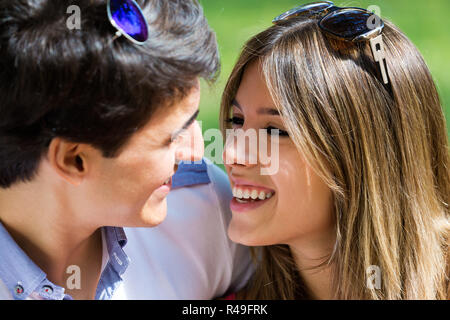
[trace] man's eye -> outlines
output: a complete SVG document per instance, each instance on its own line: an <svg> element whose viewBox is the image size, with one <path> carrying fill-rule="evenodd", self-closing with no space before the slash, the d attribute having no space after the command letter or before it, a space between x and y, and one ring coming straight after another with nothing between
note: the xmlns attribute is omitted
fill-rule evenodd
<svg viewBox="0 0 450 320"><path fill-rule="evenodd" d="M276 131L271 132L273 131L271 130L278 130L279 134L279 136L285 137L289 137L289 133L286 131L281 130L277 128L270 126L264 129L268 130L267 131L269 135L275 135L276 133Z"/></svg>
<svg viewBox="0 0 450 320"><path fill-rule="evenodd" d="M171 143L179 141L184 138L184 137L188 135L187 130L188 129L183 129L183 130L179 132L175 135L174 134L171 138Z"/></svg>
<svg viewBox="0 0 450 320"><path fill-rule="evenodd" d="M228 123L231 123L233 125L243 125L244 123L244 119L237 117L233 117L225 121Z"/></svg>

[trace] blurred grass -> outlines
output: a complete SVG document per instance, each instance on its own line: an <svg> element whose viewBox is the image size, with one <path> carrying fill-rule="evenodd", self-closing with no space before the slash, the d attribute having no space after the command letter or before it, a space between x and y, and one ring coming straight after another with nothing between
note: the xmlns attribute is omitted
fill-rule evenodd
<svg viewBox="0 0 450 320"><path fill-rule="evenodd" d="M250 37L270 26L273 18L279 14L298 5L306 3L308 1L279 0L275 1L263 0L200 0L210 24L217 34L222 63L222 68L219 81L211 87L202 83L201 112L199 118L202 122L203 131L212 128L219 128L219 112L221 95L227 79L243 45ZM440 94L447 121L447 131L450 138L450 29L446 23L449 19L450 9L450 0L431 0L427 1L411 0L358 0L356 1L334 1L337 6L353 6L367 8L371 5L376 5L380 7L382 17L390 20L398 26L412 41L418 48L424 57L432 73Z"/></svg>

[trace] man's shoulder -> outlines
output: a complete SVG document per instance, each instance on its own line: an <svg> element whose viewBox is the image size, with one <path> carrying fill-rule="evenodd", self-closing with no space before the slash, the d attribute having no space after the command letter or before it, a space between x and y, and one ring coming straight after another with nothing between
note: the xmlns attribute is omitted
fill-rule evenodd
<svg viewBox="0 0 450 320"><path fill-rule="evenodd" d="M177 203L181 204L184 210L195 209L199 209L198 206L203 207L201 211L210 213L216 212L229 217L231 216L231 212L229 208L229 203L232 198L232 193L229 181L225 172L218 166L211 162L211 160L204 158L201 162L181 163L179 169L173 179L173 190L168 198L169 207L178 207ZM209 210L205 211L205 207L210 207Z"/></svg>
<svg viewBox="0 0 450 320"><path fill-rule="evenodd" d="M236 266L247 269L250 258L246 249L231 242L227 234L228 224L231 218L231 212L228 205L232 196L226 173L206 158L201 164L183 164L174 180L177 186L170 193L167 199L167 218L156 228L124 228L129 240L125 249L132 261L124 277L124 285L116 296L120 298L157 299L210 299L222 295L231 288L246 281L247 277ZM141 292L137 297L134 292Z"/></svg>
<svg viewBox="0 0 450 320"><path fill-rule="evenodd" d="M218 166L211 162L211 160L205 158L205 162L207 167L208 176L210 177L211 182L216 190L231 197L233 195L232 194L228 177L226 173Z"/></svg>

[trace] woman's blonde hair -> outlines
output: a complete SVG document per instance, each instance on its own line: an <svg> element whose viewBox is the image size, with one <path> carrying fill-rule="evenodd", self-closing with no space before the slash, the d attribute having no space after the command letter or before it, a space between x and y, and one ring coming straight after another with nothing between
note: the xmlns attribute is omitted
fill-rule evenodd
<svg viewBox="0 0 450 320"><path fill-rule="evenodd" d="M445 120L439 97L431 75L420 53L405 35L390 22L385 21L384 38L390 82L387 86L382 83L377 63L373 61L369 43L346 43L328 38L319 28L316 21L292 19L279 25L273 26L250 39L244 47L226 86L221 105L221 130L226 130L232 103L247 65L254 62L260 63L269 90L292 140L321 178L328 184L333 194L336 219L336 242L335 249L328 261L333 267L333 286L336 299L446 299L448 287L447 254L448 250L450 187L450 157ZM253 299L284 299L309 298L308 293L297 270L289 249L285 244L257 248L258 268L253 280L247 288L245 297ZM374 265L381 271L381 289L367 286L368 271Z"/></svg>

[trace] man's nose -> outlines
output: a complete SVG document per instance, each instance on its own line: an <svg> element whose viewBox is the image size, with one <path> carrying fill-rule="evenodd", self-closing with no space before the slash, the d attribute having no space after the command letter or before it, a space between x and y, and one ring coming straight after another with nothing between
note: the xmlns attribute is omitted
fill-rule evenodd
<svg viewBox="0 0 450 320"><path fill-rule="evenodd" d="M201 161L204 155L204 142L201 129L198 122L196 121L186 130L186 134L182 138L182 140L176 152L176 158L177 162L182 161L189 161L193 162L197 161Z"/></svg>

